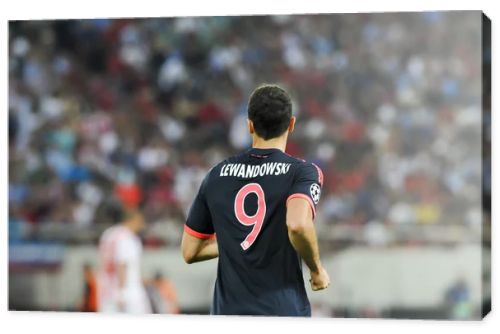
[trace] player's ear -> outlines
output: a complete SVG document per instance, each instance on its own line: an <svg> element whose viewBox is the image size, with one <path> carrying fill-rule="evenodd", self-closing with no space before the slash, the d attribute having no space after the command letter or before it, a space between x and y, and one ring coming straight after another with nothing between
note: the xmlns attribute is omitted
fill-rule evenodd
<svg viewBox="0 0 500 334"><path fill-rule="evenodd" d="M254 128L253 122L251 120L247 119L247 122L248 130L250 134L254 134L255 131Z"/></svg>
<svg viewBox="0 0 500 334"><path fill-rule="evenodd" d="M289 126L288 128L288 132L290 133L294 131L294 129L296 121L296 117L294 116L292 116L290 120Z"/></svg>

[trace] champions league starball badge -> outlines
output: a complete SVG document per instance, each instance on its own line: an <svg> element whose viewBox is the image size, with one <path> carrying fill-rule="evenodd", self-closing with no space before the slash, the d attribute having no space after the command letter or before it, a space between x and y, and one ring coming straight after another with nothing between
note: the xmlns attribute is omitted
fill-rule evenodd
<svg viewBox="0 0 500 334"><path fill-rule="evenodd" d="M319 201L321 193L321 189L319 185L317 183L313 183L310 188L310 193L313 200L316 205Z"/></svg>

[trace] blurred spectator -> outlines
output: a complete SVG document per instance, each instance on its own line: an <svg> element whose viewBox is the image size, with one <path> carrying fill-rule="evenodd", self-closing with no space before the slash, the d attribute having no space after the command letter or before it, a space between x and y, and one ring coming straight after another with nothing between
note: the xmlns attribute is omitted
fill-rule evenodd
<svg viewBox="0 0 500 334"><path fill-rule="evenodd" d="M97 283L94 271L90 264L85 264L83 268L84 282L84 287L83 300L81 308L80 308L82 312L97 312Z"/></svg>
<svg viewBox="0 0 500 334"><path fill-rule="evenodd" d="M460 279L451 285L446 294L445 298L446 302L446 306L449 312L448 317L450 319L460 320L469 319L472 317L473 307L470 298L470 292L469 288L466 283L464 279Z"/></svg>
<svg viewBox="0 0 500 334"><path fill-rule="evenodd" d="M94 242L104 227L112 222L115 205L142 209L152 231L159 232L155 244L178 245L181 226L203 175L221 158L249 147L250 139L246 132L246 102L253 87L262 82L278 82L290 91L299 122L286 151L319 164L325 174L325 186L319 206L318 227L322 238L332 238L331 227L353 228L350 240L379 246L409 241L399 235L412 227L424 229L439 226L459 226L468 231L459 235L480 239L480 227L475 210L481 189L480 102L479 31L474 15L430 13L345 14L284 16L70 20L10 22L9 32L9 239L43 238L39 226L66 225L94 231ZM82 233L75 233L74 241L87 242ZM426 242L439 241L439 236Z"/></svg>
<svg viewBox="0 0 500 334"><path fill-rule="evenodd" d="M179 314L179 309L177 301L177 296L174 285L160 272L157 272L152 280L146 283L146 288L152 305L153 313L166 314Z"/></svg>

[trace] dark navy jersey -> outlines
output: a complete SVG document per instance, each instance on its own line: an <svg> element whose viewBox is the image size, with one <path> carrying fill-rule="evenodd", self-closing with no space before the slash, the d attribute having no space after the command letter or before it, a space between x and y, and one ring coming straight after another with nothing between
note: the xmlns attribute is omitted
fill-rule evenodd
<svg viewBox="0 0 500 334"><path fill-rule="evenodd" d="M298 197L307 200L311 207L314 216L320 196L323 179L321 170L315 165L290 156L278 149L258 149L252 148L244 153L227 159L215 166L206 176L192 205L185 226L185 232L199 238L210 238L216 235L219 251L217 276L211 313L227 315L310 316L311 312L303 281L301 259L289 240L286 222L286 205L288 200Z"/></svg>

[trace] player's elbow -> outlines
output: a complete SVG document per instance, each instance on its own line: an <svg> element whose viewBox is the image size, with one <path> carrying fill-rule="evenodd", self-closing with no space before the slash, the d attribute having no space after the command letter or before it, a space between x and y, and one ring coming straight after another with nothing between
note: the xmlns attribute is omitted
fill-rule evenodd
<svg viewBox="0 0 500 334"><path fill-rule="evenodd" d="M194 257L194 256L192 257L184 257L184 259L187 264L191 264L195 262Z"/></svg>
<svg viewBox="0 0 500 334"><path fill-rule="evenodd" d="M188 247L190 246L189 243L185 242L185 240L183 240L181 246L182 254L184 261L188 264L195 262L196 253L193 247Z"/></svg>
<svg viewBox="0 0 500 334"><path fill-rule="evenodd" d="M306 223L304 220L298 219L288 219L287 222L287 226L289 233L294 234L303 234L306 229L307 224Z"/></svg>
<svg viewBox="0 0 500 334"><path fill-rule="evenodd" d="M184 261L188 264L191 264L195 262L194 260L196 255L195 253L189 250L183 248L182 253Z"/></svg>

